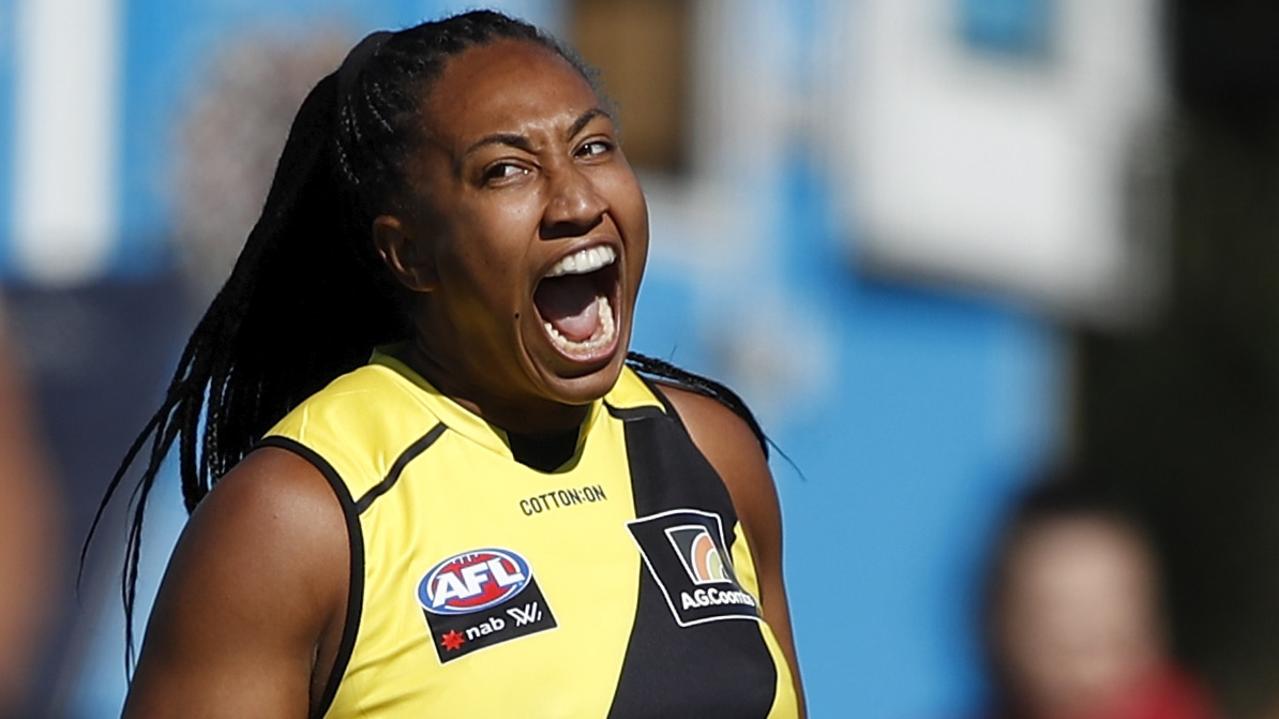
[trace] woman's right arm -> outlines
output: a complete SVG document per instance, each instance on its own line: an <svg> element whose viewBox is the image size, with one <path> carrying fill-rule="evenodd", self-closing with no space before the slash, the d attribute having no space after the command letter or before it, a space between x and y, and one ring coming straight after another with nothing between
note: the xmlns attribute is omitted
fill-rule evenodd
<svg viewBox="0 0 1279 719"><path fill-rule="evenodd" d="M124 717L305 717L325 685L344 621L349 569L349 546L343 513L334 492L313 465L285 450L265 447L254 452L218 482L193 515L171 559L149 622L139 662L124 711Z"/></svg>

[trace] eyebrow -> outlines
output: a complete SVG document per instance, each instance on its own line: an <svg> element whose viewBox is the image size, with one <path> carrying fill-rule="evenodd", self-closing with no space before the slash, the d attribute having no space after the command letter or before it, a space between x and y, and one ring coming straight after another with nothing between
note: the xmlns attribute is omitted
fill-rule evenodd
<svg viewBox="0 0 1279 719"><path fill-rule="evenodd" d="M596 107L588 110L578 117L571 126L566 136L569 138L576 136L589 122L595 118L601 116L612 119L607 112L600 108Z"/></svg>
<svg viewBox="0 0 1279 719"><path fill-rule="evenodd" d="M535 151L528 137L517 133L494 133L485 136L470 145L463 153L463 157L484 146L495 144L507 145L531 153ZM586 111L574 121L565 136L571 138L576 135L588 124L594 119L601 116L611 119L611 115L601 108L596 107Z"/></svg>

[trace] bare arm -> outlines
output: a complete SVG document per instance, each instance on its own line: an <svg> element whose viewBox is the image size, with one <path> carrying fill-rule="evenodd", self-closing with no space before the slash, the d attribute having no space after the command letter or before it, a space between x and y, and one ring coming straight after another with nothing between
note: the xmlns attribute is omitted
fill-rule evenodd
<svg viewBox="0 0 1279 719"><path fill-rule="evenodd" d="M172 557L151 617L138 666L124 712L124 717L305 717L323 689L342 629L348 583L349 549L341 506L325 479L313 466L284 449L266 448L255 451L222 479L193 515Z"/></svg>
<svg viewBox="0 0 1279 719"><path fill-rule="evenodd" d="M756 436L739 416L716 400L696 393L662 384L662 389L681 416L696 446L707 458L725 483L755 559L762 613L776 637L789 664L802 714L804 710L804 699L792 634L782 568L781 519L778 500L772 476Z"/></svg>

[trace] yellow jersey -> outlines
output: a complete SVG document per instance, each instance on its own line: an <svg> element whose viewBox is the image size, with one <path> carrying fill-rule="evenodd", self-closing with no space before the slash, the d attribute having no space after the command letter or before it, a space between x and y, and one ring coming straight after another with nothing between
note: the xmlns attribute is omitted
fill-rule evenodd
<svg viewBox="0 0 1279 719"><path fill-rule="evenodd" d="M336 662L316 716L396 718L401 717L795 717L798 705L787 663L757 604L758 586L751 552L722 481L694 444L665 396L628 368L608 395L591 405L571 459L553 471L539 471L516 461L506 434L442 394L397 358L376 352L371 363L341 377L294 409L271 430L261 444L289 449L314 464L334 487L345 512L350 541L351 573L346 623Z"/></svg>

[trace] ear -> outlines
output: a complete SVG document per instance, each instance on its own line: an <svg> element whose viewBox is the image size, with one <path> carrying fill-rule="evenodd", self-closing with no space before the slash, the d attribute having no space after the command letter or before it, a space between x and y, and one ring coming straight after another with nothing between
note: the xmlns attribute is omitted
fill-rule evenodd
<svg viewBox="0 0 1279 719"><path fill-rule="evenodd" d="M415 237L397 216L381 214L372 221L372 235L376 250L395 278L404 286L414 292L432 292L438 285L438 275L433 257L423 238Z"/></svg>

